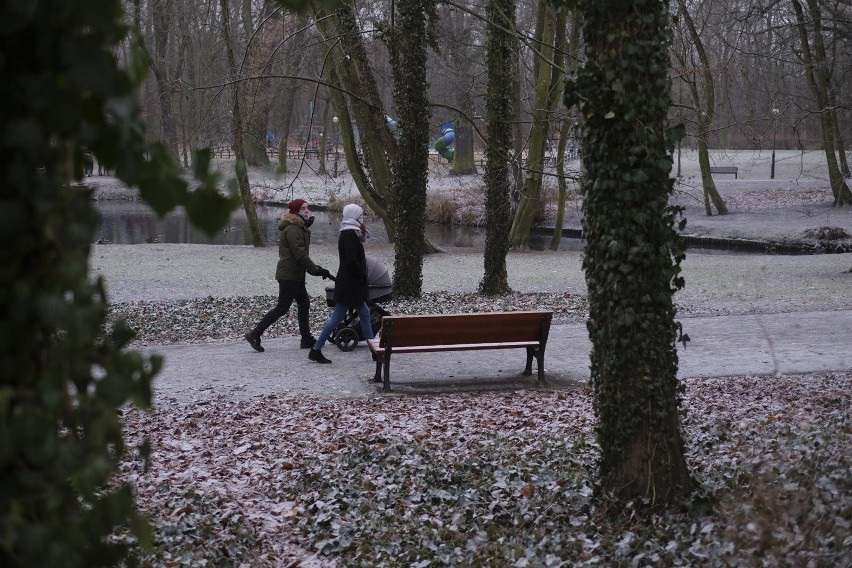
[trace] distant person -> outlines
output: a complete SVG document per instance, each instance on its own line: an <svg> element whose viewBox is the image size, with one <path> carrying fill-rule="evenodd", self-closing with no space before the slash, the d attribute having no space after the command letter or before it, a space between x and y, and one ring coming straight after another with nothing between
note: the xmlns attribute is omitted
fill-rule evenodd
<svg viewBox="0 0 852 568"><path fill-rule="evenodd" d="M302 199L294 199L288 203L288 210L279 219L278 228L280 232L279 255L275 276L279 284L279 293L277 305L267 313L254 328L244 336L256 352L263 352L261 337L268 327L288 312L295 299L297 305L299 333L301 337L300 346L303 350L312 348L316 340L311 333L309 319L310 299L305 286L306 272L326 279L331 276L329 271L314 263L309 256L310 240L310 227L315 218L310 213L308 203Z"/></svg>
<svg viewBox="0 0 852 568"><path fill-rule="evenodd" d="M86 177L90 177L93 175L94 163L94 158L92 152L87 150L83 153L84 169L84 173Z"/></svg>
<svg viewBox="0 0 852 568"><path fill-rule="evenodd" d="M357 310L362 333L365 339L373 338L370 310L366 303L368 296L367 266L363 244L368 234L364 220L363 209L354 203L344 206L338 243L339 265L335 281L334 296L335 308L308 355L309 359L318 363L327 364L332 362L324 356L321 351L328 338L346 316L350 307Z"/></svg>

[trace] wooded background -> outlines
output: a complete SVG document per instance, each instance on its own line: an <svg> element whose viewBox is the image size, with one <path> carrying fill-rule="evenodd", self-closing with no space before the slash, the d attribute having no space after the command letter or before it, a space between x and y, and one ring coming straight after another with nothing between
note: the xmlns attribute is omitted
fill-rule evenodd
<svg viewBox="0 0 852 568"><path fill-rule="evenodd" d="M152 70L141 92L144 116L150 136L166 142L187 166L193 148L233 144L232 103L227 91L238 81L248 137L262 145L270 132L293 145L321 143L324 136L336 136L335 112L323 72L330 67L329 50L341 40L318 29L316 13L294 14L272 0L229 0L221 3L208 0L137 0L127 3L128 15L149 53ZM810 149L824 148L821 115L832 113L841 147L852 135L852 8L847 1L825 0L802 2L802 18L797 18L796 2L755 0L731 2L678 0L671 5L674 35L671 76L674 101L670 120L687 125L686 145L695 146L697 134L705 129L710 148L753 149ZM457 144L482 148L482 139L472 134L462 112L482 133L487 75L485 71L485 1L459 1L437 5L436 48L428 50L428 74L432 140L440 136L439 124L455 120ZM518 0L516 18L519 46L515 90L519 96L514 115L515 132L523 147L532 129L537 65L553 65L558 56L542 58L542 35L549 32L536 19L554 8L545 0ZM390 62L385 44L377 37L394 4L393 0L364 0L351 3L381 100L390 117L396 118ZM550 33L556 35L563 67L568 70L580 56L579 39L570 37L574 15L570 13ZM237 71L232 78L227 63L223 6L229 11ZM561 121L580 119L556 104L547 134L555 143ZM815 69L815 87L826 95L823 101L808 84ZM704 126L702 112L713 118ZM824 45L815 45L818 34ZM715 91L708 101L709 86ZM814 19L817 8L822 20ZM260 155L249 162L265 160Z"/></svg>

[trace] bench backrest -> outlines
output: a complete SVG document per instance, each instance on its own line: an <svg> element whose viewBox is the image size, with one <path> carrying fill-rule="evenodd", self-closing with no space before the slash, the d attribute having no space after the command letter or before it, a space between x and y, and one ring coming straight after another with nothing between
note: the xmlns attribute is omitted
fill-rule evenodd
<svg viewBox="0 0 852 568"><path fill-rule="evenodd" d="M387 347L387 338L390 337L393 347L427 346L475 343L494 343L528 341L546 341L553 313L549 311L527 311L523 312L502 312L401 316L385 316L382 320L382 334L380 346Z"/></svg>

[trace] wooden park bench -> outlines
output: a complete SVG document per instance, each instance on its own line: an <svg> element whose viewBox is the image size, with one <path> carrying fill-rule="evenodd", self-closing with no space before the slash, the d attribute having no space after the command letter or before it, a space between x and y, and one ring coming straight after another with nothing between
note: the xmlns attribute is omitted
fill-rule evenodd
<svg viewBox="0 0 852 568"><path fill-rule="evenodd" d="M735 177L735 179L738 179L738 167L734 166L716 166L709 169L711 174L715 173L722 174L733 174Z"/></svg>
<svg viewBox="0 0 852 568"><path fill-rule="evenodd" d="M522 374L532 375L532 359L536 358L539 384L544 384L544 354L553 315L553 311L520 311L516 312L499 312L419 315L410 316L400 315L390 315L383 318L380 334L367 342L376 363L374 382L384 382L383 391L390 391L389 367L392 354L522 348L527 352L526 366Z"/></svg>

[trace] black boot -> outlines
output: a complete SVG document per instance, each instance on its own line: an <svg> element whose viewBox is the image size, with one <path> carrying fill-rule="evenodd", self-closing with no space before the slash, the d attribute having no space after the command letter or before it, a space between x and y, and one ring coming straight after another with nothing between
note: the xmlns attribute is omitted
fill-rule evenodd
<svg viewBox="0 0 852 568"><path fill-rule="evenodd" d="M308 356L309 360L322 364L330 364L331 360L327 359L322 353L321 351L311 348Z"/></svg>
<svg viewBox="0 0 852 568"><path fill-rule="evenodd" d="M258 352L264 352L265 350L261 345L261 341L259 336L258 336L253 332L249 332L244 335L244 337L250 344L253 349Z"/></svg>
<svg viewBox="0 0 852 568"><path fill-rule="evenodd" d="M300 342L300 349L309 349L313 348L316 342L316 338L312 336L303 337Z"/></svg>

